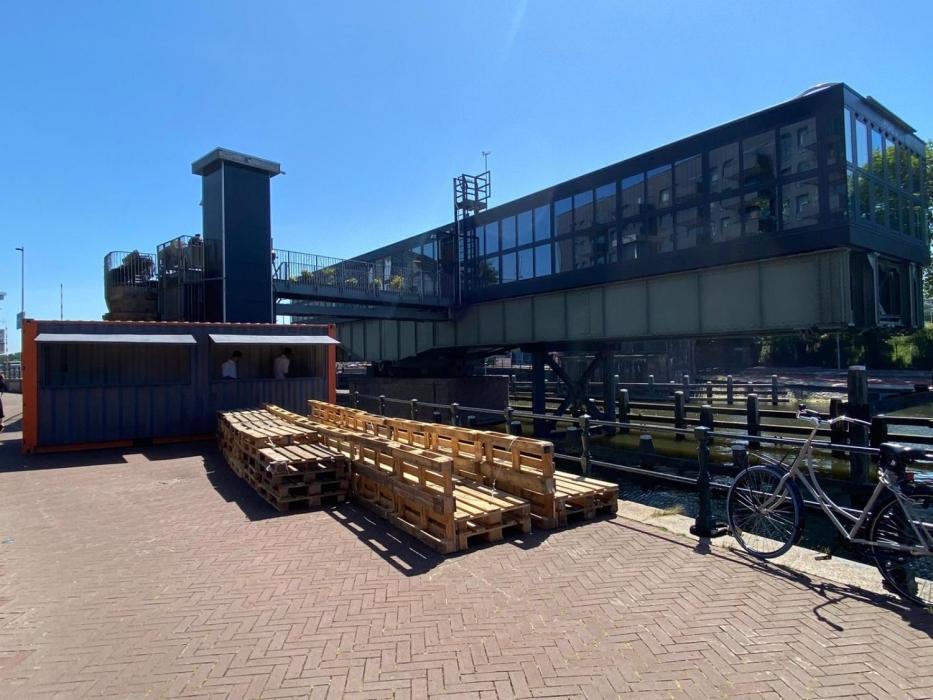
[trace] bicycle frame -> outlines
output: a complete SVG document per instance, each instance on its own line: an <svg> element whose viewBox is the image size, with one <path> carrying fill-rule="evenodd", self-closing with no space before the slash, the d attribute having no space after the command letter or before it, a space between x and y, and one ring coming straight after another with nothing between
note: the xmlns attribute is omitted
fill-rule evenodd
<svg viewBox="0 0 933 700"><path fill-rule="evenodd" d="M813 428L789 468L775 460L764 458L766 463L782 467L787 470L774 490L779 492L785 487L788 480L799 480L815 498L821 509L841 535L850 543L906 552L915 555L933 555L933 539L924 529L918 528L910 511L909 498L902 493L900 489L890 483L883 469L877 484L864 508L857 516L835 503L825 492L820 485L811 460L813 440L820 426L820 418L797 417L813 424ZM875 542L858 537L857 534L870 515L873 507L886 489L894 495L920 542L926 543L921 548L884 542ZM826 422L827 426L839 421L865 423L843 415ZM766 502L761 505L766 510L778 506L783 498L771 497L777 501L773 504ZM851 527L847 528L840 520L837 515L851 522ZM807 475L801 468L801 462L806 464Z"/></svg>

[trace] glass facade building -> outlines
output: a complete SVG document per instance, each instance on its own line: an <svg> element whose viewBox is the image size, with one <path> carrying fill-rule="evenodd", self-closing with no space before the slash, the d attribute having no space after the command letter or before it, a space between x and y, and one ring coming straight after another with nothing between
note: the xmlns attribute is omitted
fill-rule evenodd
<svg viewBox="0 0 933 700"><path fill-rule="evenodd" d="M482 212L464 222L458 245L453 223L361 257L383 262L387 280L397 268L417 277L422 289L435 289L446 272L456 279L463 303L496 299L841 247L852 249L854 266L873 276L880 319L894 323L919 282L917 268L928 261L926 206L924 199L924 145L910 126L870 97L866 99L842 83L814 87L797 98ZM872 323L865 293L853 291L853 304Z"/></svg>

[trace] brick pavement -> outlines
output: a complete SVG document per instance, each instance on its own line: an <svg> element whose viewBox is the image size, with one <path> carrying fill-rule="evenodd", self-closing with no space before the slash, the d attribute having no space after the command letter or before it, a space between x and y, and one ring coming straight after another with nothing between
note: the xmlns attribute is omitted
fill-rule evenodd
<svg viewBox="0 0 933 700"><path fill-rule="evenodd" d="M832 584L758 565L734 553L698 553L695 542L619 518L544 535L537 534L444 559L350 505L332 511L279 516L236 479L209 444L20 459L10 435L0 446L0 697L262 697L523 697L768 698L843 697L928 698L933 696L932 615Z"/></svg>

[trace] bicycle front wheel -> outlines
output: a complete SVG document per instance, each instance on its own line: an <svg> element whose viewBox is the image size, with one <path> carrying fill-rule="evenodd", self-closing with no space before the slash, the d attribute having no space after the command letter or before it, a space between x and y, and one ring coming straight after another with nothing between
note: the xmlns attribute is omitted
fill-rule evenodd
<svg viewBox="0 0 933 700"><path fill-rule="evenodd" d="M727 516L732 535L746 551L756 557L764 559L777 557L787 552L798 540L801 532L803 504L799 489L790 479L781 485L785 472L777 468L769 466L753 466L740 472L729 491L727 499Z"/></svg>
<svg viewBox="0 0 933 700"><path fill-rule="evenodd" d="M876 564L889 587L906 600L925 607L933 606L933 556L889 549L874 543L891 544L909 547L926 548L933 534L933 509L929 500L922 502L910 501L907 512L895 498L880 507L875 513L869 526L869 535ZM926 539L925 543L918 534L918 530Z"/></svg>

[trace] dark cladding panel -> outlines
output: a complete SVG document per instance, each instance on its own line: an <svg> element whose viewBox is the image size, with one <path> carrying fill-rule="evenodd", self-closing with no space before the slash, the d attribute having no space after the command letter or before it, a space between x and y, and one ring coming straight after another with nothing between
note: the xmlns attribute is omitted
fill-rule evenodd
<svg viewBox="0 0 933 700"><path fill-rule="evenodd" d="M209 320L223 321L223 218L221 214L223 206L223 174L221 165L217 164L211 171L202 173L202 199L203 237L206 243L205 256L205 318Z"/></svg>
<svg viewBox="0 0 933 700"><path fill-rule="evenodd" d="M272 322L271 218L270 213L270 184L268 173L224 162L225 238L226 322Z"/></svg>

